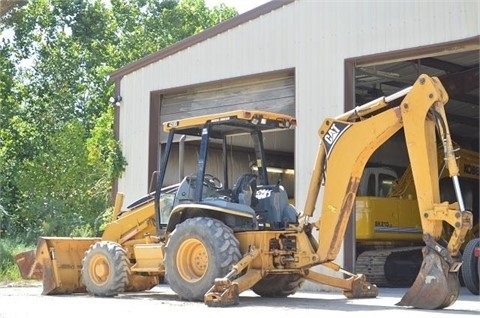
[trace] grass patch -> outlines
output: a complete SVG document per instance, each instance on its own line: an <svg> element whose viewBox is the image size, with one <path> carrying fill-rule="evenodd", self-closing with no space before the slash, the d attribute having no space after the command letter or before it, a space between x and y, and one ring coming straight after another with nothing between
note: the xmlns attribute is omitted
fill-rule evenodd
<svg viewBox="0 0 480 318"><path fill-rule="evenodd" d="M0 242L0 282L15 282L22 281L21 275L19 270L14 260L14 255L27 250L36 248L33 246L28 246L15 240L9 239L2 239Z"/></svg>

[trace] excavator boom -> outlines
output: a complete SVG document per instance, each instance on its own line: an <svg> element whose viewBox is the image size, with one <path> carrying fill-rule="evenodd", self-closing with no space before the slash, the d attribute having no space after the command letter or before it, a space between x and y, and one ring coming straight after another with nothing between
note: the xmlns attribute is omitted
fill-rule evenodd
<svg viewBox="0 0 480 318"><path fill-rule="evenodd" d="M342 115L324 121L319 130L321 141L312 176L304 211L307 217L312 216L320 188L324 186L323 202L321 210L321 216L316 223L320 235L317 253L321 262L333 261L338 254L350 215L352 211L361 177L368 160L374 152L399 130L403 129L416 188L425 244L424 259L416 281L398 305L430 309L447 307L455 301L459 293L458 272L460 264L457 260L460 247L467 232L472 227L472 213L465 210L458 180L458 169L443 104L448 101L448 95L437 78L421 75L413 86L391 96L378 99ZM449 173L453 180L456 191L458 203L451 204L440 202L436 129L439 135ZM455 230L446 247L439 244L442 234L443 222L449 223ZM396 106L389 105L404 96L403 100Z"/></svg>

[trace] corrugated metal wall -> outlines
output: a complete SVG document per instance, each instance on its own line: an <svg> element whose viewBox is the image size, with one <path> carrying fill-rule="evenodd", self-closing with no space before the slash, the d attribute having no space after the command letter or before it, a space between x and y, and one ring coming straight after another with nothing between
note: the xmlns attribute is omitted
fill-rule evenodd
<svg viewBox="0 0 480 318"><path fill-rule="evenodd" d="M291 68L295 68L296 86L296 115L299 121L298 136L305 142L297 143L296 155L298 168L296 185L297 202L302 204L315 155L317 128L324 117L337 115L343 111L344 58L415 47L470 37L480 34L478 21L479 3L474 1L370 2L344 2L299 0L232 29L125 76L121 82L122 107L120 113L120 139L129 164L126 172L119 181L119 190L124 191L130 200L144 193L147 186L148 124L150 92L242 76Z"/></svg>

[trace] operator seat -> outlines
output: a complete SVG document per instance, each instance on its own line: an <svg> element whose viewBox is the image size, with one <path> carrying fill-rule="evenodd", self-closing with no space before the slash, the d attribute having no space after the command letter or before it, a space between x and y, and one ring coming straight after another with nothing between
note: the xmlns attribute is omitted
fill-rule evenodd
<svg viewBox="0 0 480 318"><path fill-rule="evenodd" d="M274 185L262 185L257 187L256 196L258 203L254 209L258 216L258 219L268 224L275 229L287 228L289 223L298 223L298 214L296 210L289 202L287 193L283 186L279 184Z"/></svg>
<svg viewBox="0 0 480 318"><path fill-rule="evenodd" d="M255 196L257 185L257 176L251 173L247 173L240 176L236 181L232 189L231 198L232 196L232 202L243 204L253 207L258 203L258 201Z"/></svg>

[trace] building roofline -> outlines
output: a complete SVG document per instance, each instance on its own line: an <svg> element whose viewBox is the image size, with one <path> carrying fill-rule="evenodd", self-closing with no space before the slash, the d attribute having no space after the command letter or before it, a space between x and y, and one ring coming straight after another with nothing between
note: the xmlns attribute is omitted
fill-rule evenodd
<svg viewBox="0 0 480 318"><path fill-rule="evenodd" d="M109 77L110 80L115 82L119 80L125 75L151 64L185 49L229 30L244 23L257 18L261 16L295 1L296 0L273 0L251 10L225 21L194 35L179 41L159 51L146 56L123 67L111 73Z"/></svg>

